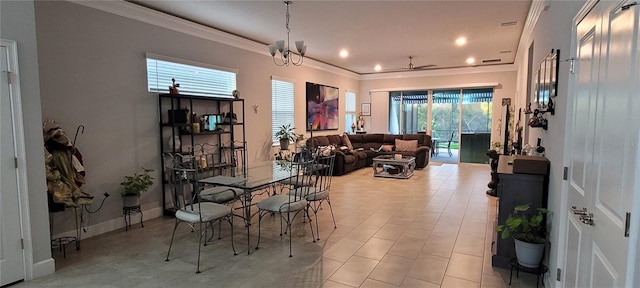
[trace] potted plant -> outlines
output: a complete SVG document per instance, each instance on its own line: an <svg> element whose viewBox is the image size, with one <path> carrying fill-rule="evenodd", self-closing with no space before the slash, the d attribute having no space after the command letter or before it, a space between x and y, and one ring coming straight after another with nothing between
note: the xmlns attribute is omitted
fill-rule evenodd
<svg viewBox="0 0 640 288"><path fill-rule="evenodd" d="M124 181L120 183L122 187L121 195L123 199L123 207L134 207L139 206L139 198L142 193L146 192L153 183L153 178L148 174L154 170L150 169L143 168L141 173L136 172L131 176L125 176Z"/></svg>
<svg viewBox="0 0 640 288"><path fill-rule="evenodd" d="M546 228L544 216L549 211L544 208L537 208L537 213L528 212L531 204L515 205L513 213L509 216L504 225L498 225L495 230L501 233L502 240L512 235L515 243L516 256L519 264L525 267L532 268L538 268L543 255L546 239Z"/></svg>
<svg viewBox="0 0 640 288"><path fill-rule="evenodd" d="M280 141L281 150L288 150L289 145L291 142L295 142L298 138L298 134L296 134L293 127L291 127L291 124L287 124L281 126L279 131L274 135L275 139Z"/></svg>

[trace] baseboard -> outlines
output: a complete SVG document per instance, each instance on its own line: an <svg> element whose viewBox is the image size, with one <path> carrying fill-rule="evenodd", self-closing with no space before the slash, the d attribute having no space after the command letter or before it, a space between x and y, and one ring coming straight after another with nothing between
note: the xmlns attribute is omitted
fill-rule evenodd
<svg viewBox="0 0 640 288"><path fill-rule="evenodd" d="M52 258L51 258L35 263L32 268L32 272L33 272L29 279L25 279L25 280L29 280L37 278L51 274L55 272L55 260Z"/></svg>
<svg viewBox="0 0 640 288"><path fill-rule="evenodd" d="M81 239L85 239L123 228L125 226L124 221L122 217L118 217L107 221L88 226L81 231ZM162 207L157 207L147 210L143 210L144 217L144 221L160 217L163 215ZM71 230L57 234L52 236L52 240L53 239L64 237L75 237L77 232L75 230ZM131 225L135 224L140 223L140 219L139 214L133 214L131 218Z"/></svg>

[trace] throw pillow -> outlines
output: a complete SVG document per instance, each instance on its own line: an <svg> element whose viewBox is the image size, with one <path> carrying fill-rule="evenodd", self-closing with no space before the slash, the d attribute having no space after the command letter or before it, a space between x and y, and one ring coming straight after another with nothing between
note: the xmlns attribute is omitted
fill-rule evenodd
<svg viewBox="0 0 640 288"><path fill-rule="evenodd" d="M348 147L349 150L353 150L353 146L348 136L348 135L349 134L343 133L341 137L342 143L343 145Z"/></svg>
<svg viewBox="0 0 640 288"><path fill-rule="evenodd" d="M393 145L382 145L379 149L378 151L389 152L393 151Z"/></svg>
<svg viewBox="0 0 640 288"><path fill-rule="evenodd" d="M418 142L418 140L404 140L396 139L395 141L396 151L403 152L413 152L417 150Z"/></svg>
<svg viewBox="0 0 640 288"><path fill-rule="evenodd" d="M318 147L319 151L319 154L322 156L329 156L334 153L332 152L335 150L335 146L330 145L328 146L322 146Z"/></svg>

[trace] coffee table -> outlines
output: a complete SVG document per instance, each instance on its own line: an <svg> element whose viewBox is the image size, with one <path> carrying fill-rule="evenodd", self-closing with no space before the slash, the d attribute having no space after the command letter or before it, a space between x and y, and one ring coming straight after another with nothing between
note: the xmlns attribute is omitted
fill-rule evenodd
<svg viewBox="0 0 640 288"><path fill-rule="evenodd" d="M373 163L372 167L374 171L374 177L381 177L390 178L407 179L414 175L415 161L415 157L404 156L401 158L397 159L392 155L381 155L373 158Z"/></svg>

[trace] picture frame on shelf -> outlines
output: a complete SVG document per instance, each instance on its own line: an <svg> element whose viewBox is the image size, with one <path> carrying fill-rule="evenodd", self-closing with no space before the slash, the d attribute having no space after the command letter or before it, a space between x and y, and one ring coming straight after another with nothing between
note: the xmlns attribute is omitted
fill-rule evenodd
<svg viewBox="0 0 640 288"><path fill-rule="evenodd" d="M361 112L363 116L371 116L371 103L362 103L361 106Z"/></svg>

